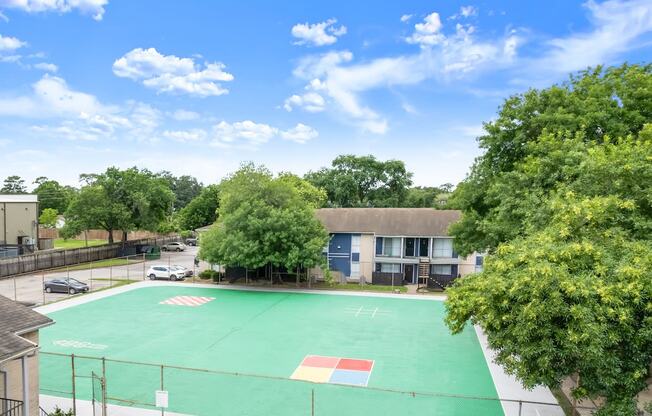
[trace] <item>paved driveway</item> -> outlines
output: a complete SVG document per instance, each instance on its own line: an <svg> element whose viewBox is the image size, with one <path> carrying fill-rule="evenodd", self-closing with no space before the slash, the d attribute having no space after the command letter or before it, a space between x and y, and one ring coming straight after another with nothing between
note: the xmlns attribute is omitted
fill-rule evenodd
<svg viewBox="0 0 652 416"><path fill-rule="evenodd" d="M54 271L39 272L10 278L0 278L0 295L23 302L42 304L72 296L67 294L49 293L43 292L43 284L46 280L73 278L88 284L92 291L115 285L123 280L140 281L146 279L145 273L151 265L178 265L186 267L197 272L208 267L202 262L199 267L194 267L194 259L198 252L198 247L189 247L185 252L162 252L161 258L157 260L149 260L144 262L139 259L129 259L134 262L128 265L80 270L66 270L65 268Z"/></svg>

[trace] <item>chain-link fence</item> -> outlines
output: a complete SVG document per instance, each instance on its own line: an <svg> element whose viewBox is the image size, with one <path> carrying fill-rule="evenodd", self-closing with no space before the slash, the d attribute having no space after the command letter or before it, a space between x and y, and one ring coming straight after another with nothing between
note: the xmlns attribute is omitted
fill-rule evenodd
<svg viewBox="0 0 652 416"><path fill-rule="evenodd" d="M422 392L376 387L362 387L323 383L315 383L274 376L211 370L46 352L41 352L41 394L72 399L72 410L76 410L82 401L97 403L99 397L106 401L100 407L107 409L103 415L110 415L112 406L168 411L182 414L199 415L239 414L244 415L302 415L337 416L354 414L447 415L563 416L564 412L558 404L515 399L504 399L440 392ZM168 408L157 408L156 391L164 391L168 398Z"/></svg>
<svg viewBox="0 0 652 416"><path fill-rule="evenodd" d="M67 265L9 277L0 278L0 294L15 301L36 305L41 305L78 295L87 291L95 291L148 279L148 270L153 266L180 266L186 269L186 280L194 281L202 270L210 265L196 262L196 253L194 248L188 251L176 252L162 252L154 256L147 253L131 255Z"/></svg>

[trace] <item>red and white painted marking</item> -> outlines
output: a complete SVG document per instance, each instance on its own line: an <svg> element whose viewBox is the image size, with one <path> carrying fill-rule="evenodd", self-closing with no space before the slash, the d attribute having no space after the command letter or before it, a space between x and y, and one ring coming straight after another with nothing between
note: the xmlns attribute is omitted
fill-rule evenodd
<svg viewBox="0 0 652 416"><path fill-rule="evenodd" d="M185 306L200 306L211 301L215 299L214 297L189 296L188 296L176 296L160 302L160 304L172 305Z"/></svg>

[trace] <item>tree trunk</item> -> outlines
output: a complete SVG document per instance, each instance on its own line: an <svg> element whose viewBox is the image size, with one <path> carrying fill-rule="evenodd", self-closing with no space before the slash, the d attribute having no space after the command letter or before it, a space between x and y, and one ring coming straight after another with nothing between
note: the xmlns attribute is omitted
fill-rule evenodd
<svg viewBox="0 0 652 416"><path fill-rule="evenodd" d="M128 231L124 230L122 232L122 246L124 247L127 241L128 233Z"/></svg>
<svg viewBox="0 0 652 416"><path fill-rule="evenodd" d="M113 230L106 230L108 233L108 242L109 244L113 244L114 243L113 234Z"/></svg>
<svg viewBox="0 0 652 416"><path fill-rule="evenodd" d="M87 230L84 230L84 237L85 243L85 247L88 247L88 241Z"/></svg>

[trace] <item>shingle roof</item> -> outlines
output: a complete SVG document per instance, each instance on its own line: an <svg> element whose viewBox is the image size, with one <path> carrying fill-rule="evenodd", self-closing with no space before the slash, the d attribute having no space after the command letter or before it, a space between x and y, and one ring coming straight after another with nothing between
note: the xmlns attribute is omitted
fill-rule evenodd
<svg viewBox="0 0 652 416"><path fill-rule="evenodd" d="M453 223L459 220L462 212L455 210L437 210L429 208L325 208L317 210L316 214L330 233L343 233L348 232L371 233L387 236L413 236L417 237L438 236L448 236L448 227Z"/></svg>
<svg viewBox="0 0 652 416"><path fill-rule="evenodd" d="M0 295L0 362L30 349L35 345L19 336L25 332L43 327L53 323L51 319L27 307Z"/></svg>

